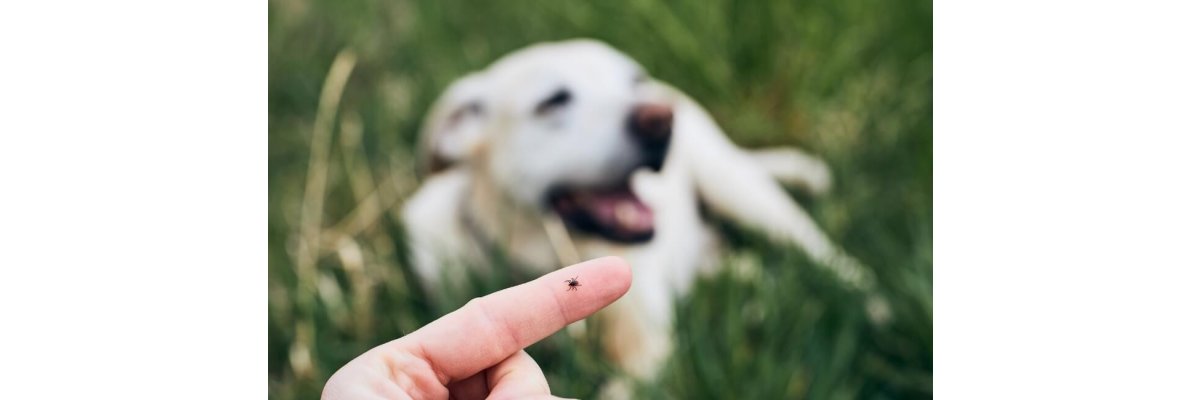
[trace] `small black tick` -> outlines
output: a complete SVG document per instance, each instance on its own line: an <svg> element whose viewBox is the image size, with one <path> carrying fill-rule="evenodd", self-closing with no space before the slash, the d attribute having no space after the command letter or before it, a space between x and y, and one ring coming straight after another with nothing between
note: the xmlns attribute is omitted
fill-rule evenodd
<svg viewBox="0 0 1200 400"><path fill-rule="evenodd" d="M565 281L568 285L568 291L572 291L577 290L579 286L583 286L582 285L577 279L579 277L575 277L569 279Z"/></svg>

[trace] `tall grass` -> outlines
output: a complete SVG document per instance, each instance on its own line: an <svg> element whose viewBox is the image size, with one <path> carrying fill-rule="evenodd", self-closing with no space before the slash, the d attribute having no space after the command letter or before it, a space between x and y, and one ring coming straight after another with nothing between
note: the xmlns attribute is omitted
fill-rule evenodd
<svg viewBox="0 0 1200 400"><path fill-rule="evenodd" d="M800 145L827 158L837 179L833 193L817 199L796 195L834 239L874 270L895 311L895 322L879 328L866 321L860 297L792 249L772 244L753 232L726 223L721 226L733 247L721 274L698 282L692 294L676 305L677 349L660 381L637 389L644 398L922 398L931 396L932 346L932 90L931 5L927 0L882 1L860 0L807 2L671 1L531 2L271 0L269 28L269 379L272 398L314 398L330 373L362 351L416 329L445 311L427 300L409 268L397 207L416 186L412 149L421 115L446 84L510 51L538 41L583 37L602 39L633 56L654 75L683 89L705 105L739 145ZM600 383L617 371L605 361L594 337L574 338L562 332L528 349L544 368L556 395L593 398ZM523 276L500 274L477 281L470 293L436 294L464 299L519 281Z"/></svg>

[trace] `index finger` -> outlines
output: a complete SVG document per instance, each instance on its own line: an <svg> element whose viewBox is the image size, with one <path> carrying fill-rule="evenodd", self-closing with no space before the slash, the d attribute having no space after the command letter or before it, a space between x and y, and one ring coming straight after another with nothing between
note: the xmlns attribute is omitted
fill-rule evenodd
<svg viewBox="0 0 1200 400"><path fill-rule="evenodd" d="M603 257L562 268L527 283L502 290L484 297L473 299L461 308L392 343L427 360L442 384L468 377L502 361L518 351L550 335L571 323L587 317L618 299L628 291L632 279L629 265L619 257ZM567 281L575 277L580 286L572 288Z"/></svg>

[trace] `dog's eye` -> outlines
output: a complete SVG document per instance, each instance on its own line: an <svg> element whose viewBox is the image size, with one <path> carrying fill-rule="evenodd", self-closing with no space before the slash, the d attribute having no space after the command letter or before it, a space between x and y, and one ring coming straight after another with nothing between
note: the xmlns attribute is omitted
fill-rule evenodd
<svg viewBox="0 0 1200 400"><path fill-rule="evenodd" d="M454 111L448 118L451 124L455 124L459 121L469 116L473 116L482 114L483 108L481 104L477 101L472 101Z"/></svg>
<svg viewBox="0 0 1200 400"><path fill-rule="evenodd" d="M541 102L537 107L535 111L539 115L544 114L562 107L566 105L571 101L571 93L565 89L560 89L552 95Z"/></svg>

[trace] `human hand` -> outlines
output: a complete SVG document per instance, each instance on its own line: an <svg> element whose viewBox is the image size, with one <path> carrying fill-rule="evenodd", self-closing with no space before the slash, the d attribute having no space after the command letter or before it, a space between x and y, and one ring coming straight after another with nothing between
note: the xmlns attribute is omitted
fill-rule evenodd
<svg viewBox="0 0 1200 400"><path fill-rule="evenodd" d="M604 257L565 267L529 282L474 299L462 307L407 335L369 350L339 369L325 384L322 399L397 398L552 398L547 381L538 365L523 349L574 322L589 316L624 295L631 285L631 269L625 261L617 257ZM578 276L581 287L569 292L565 280Z"/></svg>

